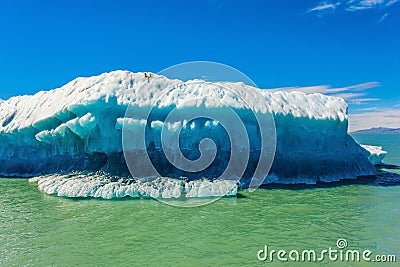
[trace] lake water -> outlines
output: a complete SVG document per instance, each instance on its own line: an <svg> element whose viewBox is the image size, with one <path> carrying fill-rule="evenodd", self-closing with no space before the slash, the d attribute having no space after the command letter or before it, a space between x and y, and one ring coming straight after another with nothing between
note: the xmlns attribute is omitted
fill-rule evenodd
<svg viewBox="0 0 400 267"><path fill-rule="evenodd" d="M272 249L299 250L312 249L318 251L332 247L337 249L336 242L339 238L345 238L349 249L370 250L376 254L396 254L398 263L400 259L400 186L347 185L325 188L296 189L259 189L253 194L245 190L240 193L245 197L223 198L209 205L193 208L180 208L166 205L154 200L131 199L113 200L81 199L68 199L47 195L39 191L36 184L23 179L4 179L0 180L0 265L9 266L31 265L36 266L64 266L68 265L107 266L245 266L287 266L291 263L272 262L262 262L257 259L257 252L267 245ZM390 153L385 162L400 165L400 135L364 135L354 137L361 143L381 146ZM365 262L356 263L334 262L327 260L322 263L329 266L365 266ZM310 263L298 263L297 266L310 266ZM394 262L382 266L394 266Z"/></svg>

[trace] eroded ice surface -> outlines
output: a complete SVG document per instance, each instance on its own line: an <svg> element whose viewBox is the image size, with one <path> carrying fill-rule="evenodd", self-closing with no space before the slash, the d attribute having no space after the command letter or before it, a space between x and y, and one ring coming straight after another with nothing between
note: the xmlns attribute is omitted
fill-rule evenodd
<svg viewBox="0 0 400 267"><path fill-rule="evenodd" d="M191 181L162 177L147 180L112 177L102 174L69 174L67 175L50 175L32 178L31 177L30 182L37 182L39 190L51 194L64 197L80 197L84 198L88 197L108 199L128 197L139 198L148 198L146 197L169 199L215 197L236 195L237 191L237 185L236 181L226 180L217 180L211 181L203 179Z"/></svg>

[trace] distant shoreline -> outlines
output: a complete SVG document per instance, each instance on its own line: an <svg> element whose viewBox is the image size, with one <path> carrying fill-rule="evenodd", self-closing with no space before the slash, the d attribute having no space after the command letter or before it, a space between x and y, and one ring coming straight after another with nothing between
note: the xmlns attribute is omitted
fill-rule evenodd
<svg viewBox="0 0 400 267"><path fill-rule="evenodd" d="M364 129L351 132L349 133L352 134L385 134L400 133L400 128L392 128L378 127L374 127L369 129Z"/></svg>

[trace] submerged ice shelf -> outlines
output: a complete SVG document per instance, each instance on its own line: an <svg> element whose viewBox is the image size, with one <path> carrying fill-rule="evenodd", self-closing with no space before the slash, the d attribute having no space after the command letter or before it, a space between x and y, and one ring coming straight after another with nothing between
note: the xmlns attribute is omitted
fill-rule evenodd
<svg viewBox="0 0 400 267"><path fill-rule="evenodd" d="M174 199L182 198L230 196L237 194L237 185L236 181L222 180L209 181L204 179L191 181L188 182L183 180L163 177L147 180L137 179L139 180L119 177L113 177L102 174L75 174L65 175L50 175L32 178L31 177L30 182L37 182L39 190L51 194L64 197L77 197L84 198L88 197L108 199L129 197L138 198L145 198L149 197L153 198Z"/></svg>
<svg viewBox="0 0 400 267"><path fill-rule="evenodd" d="M68 173L78 171L101 172L114 176L126 176L130 175L124 159L122 136L124 126L134 135L146 128L146 140L133 139L128 148L136 157L136 169L140 175L143 153L149 153L152 161L158 166L162 177L178 178L184 176L190 181L206 178L212 180L219 176L226 167L232 146L239 150L246 146L246 142L230 143L226 132L216 120L202 119L188 121L183 117L167 123L163 121L172 109L178 109L189 117L200 109L213 110L222 115L226 112L220 102L207 99L220 100L229 105L243 120L243 124L248 134L250 153L248 165L238 186L246 187L258 162L258 155L260 150L259 129L240 98L201 80L187 81L173 80L154 74L148 80L143 73L132 73L128 71L114 71L87 78L78 78L59 88L48 91L43 91L31 96L16 96L0 103L0 176L31 177L59 173ZM359 176L374 175L375 170L369 159L375 162L370 153L357 144L348 134L347 105L343 99L316 94L307 95L300 92L292 92L260 90L261 99L253 99L248 103L257 114L273 116L276 129L276 149L271 169L263 183L283 183L287 184L337 181L343 179L355 179ZM213 140L218 151L214 162L206 169L189 175L174 168L163 155L163 148L174 155L177 149L169 138L176 135L183 138L178 145L184 156L194 161L199 155L198 145L202 139L209 138ZM219 83L245 95L251 90L259 90L240 83ZM72 183L81 184L75 188L83 188L85 183L91 184L90 179L82 177L80 182L75 177ZM48 177L43 180L42 190L50 193L52 187L44 182L55 181ZM162 126L168 130L162 147L159 135ZM151 105L155 105L154 117L147 118ZM125 113L129 106L135 117L126 118ZM68 182L62 185L57 181L57 188L64 188ZM175 89L165 95L167 88ZM269 105L270 111L264 105L265 101Z"/></svg>

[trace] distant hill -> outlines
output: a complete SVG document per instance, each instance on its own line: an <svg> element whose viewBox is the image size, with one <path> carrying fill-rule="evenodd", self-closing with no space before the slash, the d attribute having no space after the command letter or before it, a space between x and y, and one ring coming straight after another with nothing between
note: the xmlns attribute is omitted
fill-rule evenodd
<svg viewBox="0 0 400 267"><path fill-rule="evenodd" d="M386 133L400 133L400 128L392 128L378 127L374 127L374 128L359 130L351 133L356 134L369 134Z"/></svg>

